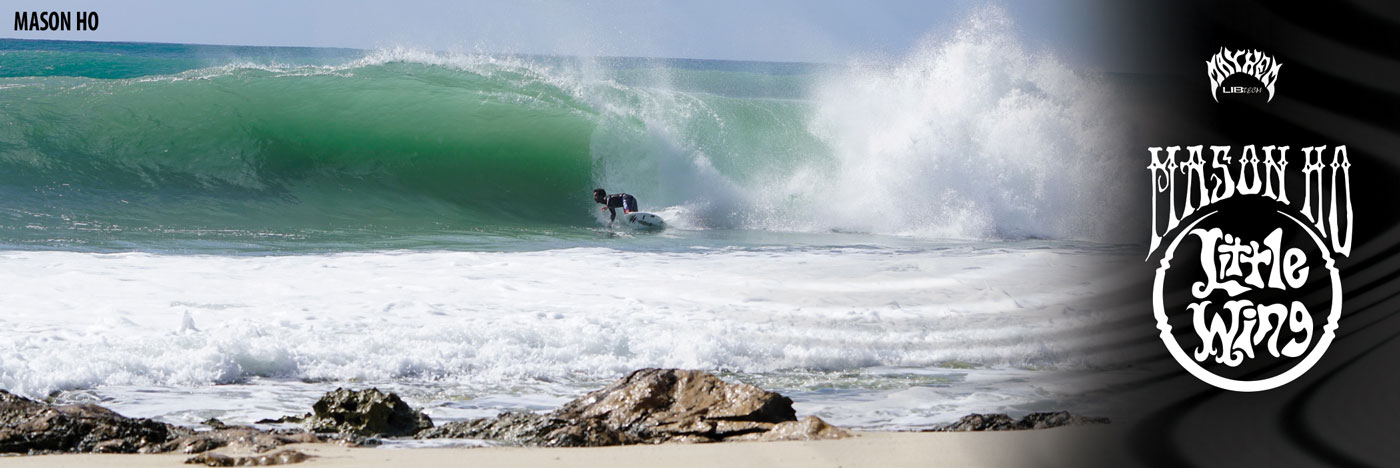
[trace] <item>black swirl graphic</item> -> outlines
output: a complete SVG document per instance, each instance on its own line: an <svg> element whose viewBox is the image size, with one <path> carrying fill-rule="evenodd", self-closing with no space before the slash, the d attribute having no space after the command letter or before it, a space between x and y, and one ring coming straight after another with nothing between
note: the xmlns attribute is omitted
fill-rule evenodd
<svg viewBox="0 0 1400 468"><path fill-rule="evenodd" d="M1160 84L1153 94L1157 112L1151 129L1136 137L1141 152L1129 156L1148 163L1146 147L1172 145L1242 145L1347 146L1350 155L1356 231L1350 255L1336 259L1345 297L1335 340L1315 366L1296 380L1268 391L1248 393L1227 391L1206 384L1184 371L1155 337L1149 296L1155 259L1113 274L1133 275L1133 286L1104 293L1128 322L1123 328L1141 339L1123 339L1116 352L1143 356L1124 365L1143 371L1140 379L1117 386L1111 395L1124 415L1119 431L1131 464L1162 467L1307 466L1395 466L1400 455L1391 423L1400 412L1400 272L1400 146L1400 7L1393 3L1355 0L1322 4L1275 2L1164 2L1141 6L1112 20L1146 24L1142 34L1126 42L1149 54ZM1222 48L1261 50L1281 62L1273 100L1213 100L1205 62ZM1328 303L1326 288L1314 287L1298 291L1301 302L1317 311ZM1249 367L1240 378L1274 376L1291 364L1282 361ZM1186 301L1190 295L1184 286L1163 292L1167 300ZM1146 209L1150 189L1145 175L1139 194ZM1249 211L1236 211L1234 221L1253 222ZM1301 155L1294 153L1290 164L1302 164ZM1302 193L1302 187L1289 186L1290 193ZM1269 213L1257 210L1261 224Z"/></svg>

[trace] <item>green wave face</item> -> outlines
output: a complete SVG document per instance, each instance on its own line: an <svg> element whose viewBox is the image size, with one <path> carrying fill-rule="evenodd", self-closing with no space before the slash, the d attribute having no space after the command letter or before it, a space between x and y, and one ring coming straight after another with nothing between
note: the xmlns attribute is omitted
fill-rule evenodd
<svg viewBox="0 0 1400 468"><path fill-rule="evenodd" d="M804 103L771 97L769 91L791 92L794 77L709 70L662 70L695 91L644 87L656 69L626 63L605 79L579 79L588 73L561 61L466 57L450 63L440 56L368 58L338 64L272 65L242 62L173 72L192 63L174 52L145 57L89 52L9 51L0 56L9 72L43 70L35 75L0 79L0 197L0 244L104 244L174 238L248 239L346 234L375 238L443 233L565 233L595 226L589 194L596 185L611 183L610 190L633 192L651 207L689 202L706 194L672 188L666 171L686 173L659 160L657 152L703 153L724 179L742 182L795 161L787 153L806 152L815 143L800 125Z"/></svg>
<svg viewBox="0 0 1400 468"><path fill-rule="evenodd" d="M577 200L590 188L589 138L595 127L587 114L562 96L503 86L472 75L414 65L393 65L359 70L352 76L323 75L293 76L260 70L239 70L208 78L102 81L80 79L41 83L4 90L10 103L3 114L5 186L35 186L55 211L136 224L232 228L339 227L434 220L458 227L526 219L563 223L578 222Z"/></svg>

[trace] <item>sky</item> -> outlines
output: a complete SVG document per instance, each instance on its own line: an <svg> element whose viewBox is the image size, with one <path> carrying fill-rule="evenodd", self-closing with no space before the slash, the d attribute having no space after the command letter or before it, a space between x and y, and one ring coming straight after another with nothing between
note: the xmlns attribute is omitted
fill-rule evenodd
<svg viewBox="0 0 1400 468"><path fill-rule="evenodd" d="M500 0L464 1L398 0L394 1L254 0L212 2L57 0L9 0L1 11L12 25L0 30L0 37L38 39L369 48L401 46L441 50L595 56L622 56L839 63L872 55L899 56L926 38L950 33L973 9L994 5L1004 9L1016 24L1024 42L1032 48L1053 51L1073 64L1096 69L1115 69L1112 54L1105 49L1102 0L841 0L694 0ZM101 20L97 31L13 31L15 11L97 11Z"/></svg>

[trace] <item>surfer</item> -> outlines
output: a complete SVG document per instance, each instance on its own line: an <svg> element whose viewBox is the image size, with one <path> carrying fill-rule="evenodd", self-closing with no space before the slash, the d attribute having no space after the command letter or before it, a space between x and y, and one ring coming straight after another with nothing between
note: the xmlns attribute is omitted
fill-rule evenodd
<svg viewBox="0 0 1400 468"><path fill-rule="evenodd" d="M622 208L625 214L638 211L636 199L631 195L624 193L616 193L609 196L603 188L594 189L593 195L595 202L606 205L599 210L606 210L610 212L610 222L614 221L616 217L616 208Z"/></svg>

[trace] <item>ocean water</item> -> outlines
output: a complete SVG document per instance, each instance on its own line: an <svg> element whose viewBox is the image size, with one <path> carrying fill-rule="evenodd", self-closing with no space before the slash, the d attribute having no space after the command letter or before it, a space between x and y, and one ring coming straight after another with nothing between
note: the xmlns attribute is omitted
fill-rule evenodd
<svg viewBox="0 0 1400 468"><path fill-rule="evenodd" d="M931 36L907 56L819 64L499 55L396 48L362 50L0 40L0 388L41 399L99 402L126 414L191 425L211 416L238 423L306 411L321 393L340 386L394 389L439 421L491 415L506 409L548 409L640 367L701 368L790 395L800 411L854 427L900 429L951 421L968 412L1109 411L1095 396L1133 356L1103 351L1119 335L1096 296L1117 286L1108 266L1136 259L1118 220L1137 200L1121 196L1120 183L1140 168L1120 164L1131 121L1113 113L1120 87L1111 77L1077 71L1018 40L1014 25L994 11L971 15L954 30ZM670 224L663 232L641 233L610 228L589 195L594 187L631 193Z"/></svg>

